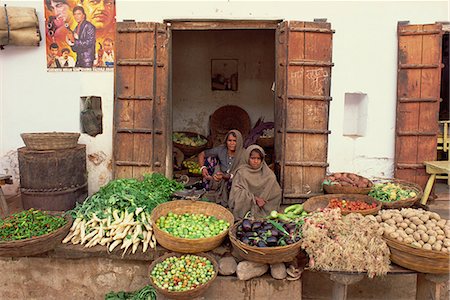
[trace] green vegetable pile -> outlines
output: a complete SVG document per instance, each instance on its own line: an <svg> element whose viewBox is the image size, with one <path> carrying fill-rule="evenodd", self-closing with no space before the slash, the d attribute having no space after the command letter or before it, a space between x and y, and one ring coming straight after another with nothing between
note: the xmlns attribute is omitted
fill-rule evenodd
<svg viewBox="0 0 450 300"><path fill-rule="evenodd" d="M207 216L203 214L191 214L187 213L183 214L176 214L169 212L167 216L162 216L157 220L156 225L162 230L176 237L192 239L213 237L219 234L228 228L230 224L224 220L220 220L212 216Z"/></svg>
<svg viewBox="0 0 450 300"><path fill-rule="evenodd" d="M62 227L67 223L66 219L60 216L54 216L50 215L46 212L31 208L31 209L14 214L11 216L4 219L0 219L0 241L8 241L19 240L36 237L50 233Z"/></svg>
<svg viewBox="0 0 450 300"><path fill-rule="evenodd" d="M116 292L111 292L106 295L105 296L105 300L155 300L157 299L157 295L155 289L150 285L146 285L146 286L139 290L134 292L126 292L122 291L115 293Z"/></svg>
<svg viewBox="0 0 450 300"><path fill-rule="evenodd" d="M212 279L215 273L213 264L207 258L194 255L185 255L178 257L172 256L157 264L155 266L151 272L151 277L154 283L160 288L175 292L179 292L194 289L201 285L205 284Z"/></svg>
<svg viewBox="0 0 450 300"><path fill-rule="evenodd" d="M98 192L87 198L82 204L78 204L71 212L73 217L82 217L89 220L94 214L101 219L112 215L113 210L124 211L130 213L135 212L137 208L141 208L146 212L151 212L156 206L169 200L172 193L183 188L183 185L173 180L167 179L164 175L157 173L150 174L145 174L142 181L135 179L119 179L111 181L105 186L101 188Z"/></svg>
<svg viewBox="0 0 450 300"><path fill-rule="evenodd" d="M415 191L406 189L404 189L399 185L394 183L388 182L390 183L378 183L374 185L368 195L373 197L378 200L384 202L393 202L410 198L414 197L417 195Z"/></svg>

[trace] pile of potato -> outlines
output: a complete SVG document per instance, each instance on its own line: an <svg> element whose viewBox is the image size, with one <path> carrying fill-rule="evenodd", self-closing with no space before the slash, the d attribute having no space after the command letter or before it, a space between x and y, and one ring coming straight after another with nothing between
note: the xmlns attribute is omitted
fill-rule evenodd
<svg viewBox="0 0 450 300"><path fill-rule="evenodd" d="M438 213L426 211L421 209L404 208L400 210L381 210L376 217L384 231L384 235L396 240L414 247L426 250L435 250L450 253L450 220L441 219Z"/></svg>

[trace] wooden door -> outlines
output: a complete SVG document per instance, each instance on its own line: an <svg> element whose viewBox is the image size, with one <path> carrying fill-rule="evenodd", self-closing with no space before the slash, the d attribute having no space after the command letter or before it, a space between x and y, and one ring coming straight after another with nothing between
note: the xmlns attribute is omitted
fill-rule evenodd
<svg viewBox="0 0 450 300"><path fill-rule="evenodd" d="M437 140L439 113L441 66L442 24L416 25L398 24L398 66L397 89L397 106L395 152L395 166L394 177L416 183L424 187L428 177L422 162L437 160Z"/></svg>
<svg viewBox="0 0 450 300"><path fill-rule="evenodd" d="M171 162L167 157L171 150L169 131L170 122L168 99L169 65L169 32L165 24L153 23L117 22L116 46L115 81L113 136L113 173L115 178L139 178L142 174L156 172L171 176Z"/></svg>
<svg viewBox="0 0 450 300"><path fill-rule="evenodd" d="M326 174L328 142L328 124L329 110L332 57L332 35L331 24L323 22L285 22L280 23L276 31L276 73L275 136L276 167L283 190L283 203L292 203L321 193L321 183Z"/></svg>

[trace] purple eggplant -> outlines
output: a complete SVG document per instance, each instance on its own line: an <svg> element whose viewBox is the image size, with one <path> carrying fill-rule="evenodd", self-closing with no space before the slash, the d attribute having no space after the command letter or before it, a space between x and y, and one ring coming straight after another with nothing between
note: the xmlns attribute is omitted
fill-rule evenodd
<svg viewBox="0 0 450 300"><path fill-rule="evenodd" d="M266 243L262 240L261 240L257 242L256 246L261 248L266 247L267 247Z"/></svg>
<svg viewBox="0 0 450 300"><path fill-rule="evenodd" d="M270 236L272 237L268 237L266 241L268 246L271 246L272 247L277 245L278 239L274 236Z"/></svg>
<svg viewBox="0 0 450 300"><path fill-rule="evenodd" d="M242 223L242 227L243 231L248 232L252 230L252 224L250 220L246 219L244 219Z"/></svg>
<svg viewBox="0 0 450 300"><path fill-rule="evenodd" d="M258 221L255 221L252 225L252 230L255 231L261 228L262 227L262 223Z"/></svg>

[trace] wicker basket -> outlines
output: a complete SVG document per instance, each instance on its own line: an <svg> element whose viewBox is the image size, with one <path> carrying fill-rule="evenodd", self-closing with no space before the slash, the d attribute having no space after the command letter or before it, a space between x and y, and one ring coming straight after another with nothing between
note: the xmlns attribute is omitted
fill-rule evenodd
<svg viewBox="0 0 450 300"><path fill-rule="evenodd" d="M197 154L201 152L207 148L207 146L208 142L201 146L190 146L174 142L173 141L173 146L177 148L187 157L189 157ZM203 135L192 132L182 131L177 131L177 133L183 133L188 137L195 137L199 136L204 139L207 140L207 138Z"/></svg>
<svg viewBox="0 0 450 300"><path fill-rule="evenodd" d="M170 212L178 214L189 213L203 214L215 217L227 221L230 225L234 223L234 218L231 212L222 206L212 203L190 200L174 200L159 205L152 211L151 218L153 225L161 216L165 216ZM155 225L153 228L156 239L159 244L165 248L176 252L187 253L195 253L209 251L219 246L228 234L228 229L218 235L213 237L205 238L191 239L175 237L160 229Z"/></svg>
<svg viewBox="0 0 450 300"><path fill-rule="evenodd" d="M30 238L21 240L0 242L0 257L16 257L31 256L47 252L54 249L63 239L67 234L72 224L72 218L69 214L65 216L67 222L64 226L50 233L40 236L34 238ZM49 214L54 215L61 215L61 212L49 212Z"/></svg>
<svg viewBox="0 0 450 300"><path fill-rule="evenodd" d="M377 207L365 210L350 211L348 210L341 210L341 215L346 215L350 213L359 213L363 215L374 215L378 213L382 206L382 204L374 198L370 196L366 195L358 194L328 194L330 195L317 196L309 198L303 205L304 210L309 213L317 210L318 209L323 209L327 207L332 199L336 198L340 200L353 201L363 201L367 203L372 204L373 202L377 203Z"/></svg>
<svg viewBox="0 0 450 300"><path fill-rule="evenodd" d="M374 183L386 183L391 182L397 184L399 184L402 189L406 189L414 191L416 194L416 196L402 200L391 202L386 202L380 201L382 204L382 208L393 209L404 208L411 207L416 201L420 201L422 197L423 192L422 188L418 185L414 183L409 182L397 179L381 179L377 181L374 181Z"/></svg>
<svg viewBox="0 0 450 300"><path fill-rule="evenodd" d="M255 143L264 148L267 148L274 147L274 137L259 137Z"/></svg>
<svg viewBox="0 0 450 300"><path fill-rule="evenodd" d="M59 132L43 132L41 133L22 133L21 136L27 148L31 150L56 150L61 149L76 148L80 134L81 133Z"/></svg>
<svg viewBox="0 0 450 300"><path fill-rule="evenodd" d="M236 236L236 232L237 228L242 222L242 220L232 226L229 231L229 236L232 246L239 254L243 258L250 261L261 263L274 264L274 263L289 262L293 261L300 251L301 245L301 241L298 241L290 245L273 247L268 247L262 248L248 245L240 241Z"/></svg>
<svg viewBox="0 0 450 300"><path fill-rule="evenodd" d="M153 261L149 268L150 283L155 289L159 293L170 299L185 300L189 300L198 297L204 293L209 287L216 278L218 273L218 265L215 259L211 256L207 254L203 253L198 253L194 255L205 257L212 262L215 271L213 276L206 284L198 286L197 288L191 290L178 292L174 292L163 289L159 287L154 283L152 278L150 274L155 266L159 263L170 257L175 256L179 257L183 255L179 253L167 253Z"/></svg>
<svg viewBox="0 0 450 300"><path fill-rule="evenodd" d="M419 249L397 241L385 235L383 236L392 253L390 257L391 261L405 268L424 273L447 274L450 272L450 253L445 253L440 251Z"/></svg>
<svg viewBox="0 0 450 300"><path fill-rule="evenodd" d="M368 187L363 188L352 186L345 186L338 184L331 185L323 184L323 189L325 193L330 194L363 194L367 195L370 191L373 184L369 179L364 177L357 174L353 174L361 179L365 179L369 181ZM325 179L326 179L330 176L332 176L336 173L334 173L326 177Z"/></svg>

